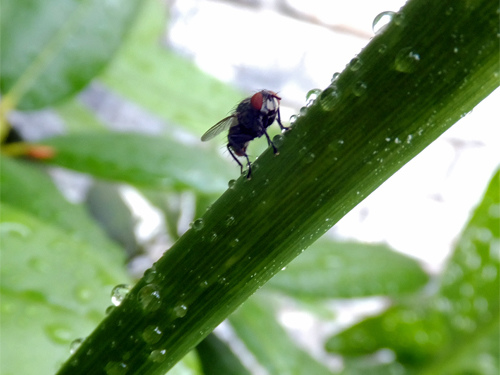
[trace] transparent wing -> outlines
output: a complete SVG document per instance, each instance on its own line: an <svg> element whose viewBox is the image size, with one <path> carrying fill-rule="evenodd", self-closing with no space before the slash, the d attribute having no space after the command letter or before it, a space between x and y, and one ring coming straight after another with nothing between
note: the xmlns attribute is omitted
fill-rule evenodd
<svg viewBox="0 0 500 375"><path fill-rule="evenodd" d="M236 125L237 119L236 115L234 114L233 114L223 119L210 128L210 129L205 132L201 138L202 141L207 141L213 138L222 132L230 128L235 125Z"/></svg>

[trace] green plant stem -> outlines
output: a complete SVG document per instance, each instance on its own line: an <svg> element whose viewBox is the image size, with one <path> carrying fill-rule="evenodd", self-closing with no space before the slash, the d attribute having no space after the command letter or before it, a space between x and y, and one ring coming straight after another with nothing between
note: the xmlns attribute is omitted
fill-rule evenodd
<svg viewBox="0 0 500 375"><path fill-rule="evenodd" d="M323 234L351 209L476 105L499 85L498 3L489 0L447 1L411 0L382 34L374 38L338 78L295 123L292 129L276 142L281 154L275 157L269 148L254 164L252 181L241 177L210 208L155 265L153 270L135 286L123 303L106 318L61 369L59 374L162 374L170 368L262 285Z"/></svg>

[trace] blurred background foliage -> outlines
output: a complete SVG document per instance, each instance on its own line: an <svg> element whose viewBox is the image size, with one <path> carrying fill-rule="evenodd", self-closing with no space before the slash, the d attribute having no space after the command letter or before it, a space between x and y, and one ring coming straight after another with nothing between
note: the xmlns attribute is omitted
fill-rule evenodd
<svg viewBox="0 0 500 375"><path fill-rule="evenodd" d="M54 373L68 356L71 341L89 334L105 315L113 286L132 283L141 272L187 229L190 221L201 214L225 188L237 169L219 154L217 146L200 145L199 136L243 97L243 93L200 71L193 63L161 45L166 11L158 1L46 1L2 1L1 30L2 153L1 166L1 301L1 374ZM339 242L331 237L323 238L273 279L230 317L216 335L212 334L170 372L174 374L333 374L499 374L499 251L500 189L498 171L459 238L442 272L431 274L421 263L382 244ZM141 240L136 217L125 194L132 190L164 215L164 229L146 242ZM376 304L369 317L362 316L342 322L341 308L365 301ZM286 320L298 316L309 329L309 337L291 337ZM86 173L73 175L60 167Z"/></svg>

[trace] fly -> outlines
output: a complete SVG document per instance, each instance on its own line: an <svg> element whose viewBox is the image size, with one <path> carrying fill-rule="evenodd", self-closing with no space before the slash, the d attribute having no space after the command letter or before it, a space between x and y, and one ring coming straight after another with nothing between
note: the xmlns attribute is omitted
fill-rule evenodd
<svg viewBox="0 0 500 375"><path fill-rule="evenodd" d="M247 153L246 152L249 142L264 135L268 141L268 145L272 147L275 155L279 153L277 148L271 140L266 130L276 119L279 125L282 130L288 130L289 127L282 126L279 107L281 98L275 92L268 90L262 90L247 98L240 102L233 113L220 121L208 130L201 138L202 141L207 141L229 128L227 149L233 158L238 164L243 174L243 166L236 156L242 156L246 158L248 167L247 179L251 179L251 164Z"/></svg>

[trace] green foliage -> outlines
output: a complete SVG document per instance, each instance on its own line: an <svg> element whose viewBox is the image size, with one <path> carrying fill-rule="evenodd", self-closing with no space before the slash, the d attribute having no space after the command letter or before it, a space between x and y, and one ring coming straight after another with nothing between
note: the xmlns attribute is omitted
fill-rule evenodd
<svg viewBox="0 0 500 375"><path fill-rule="evenodd" d="M500 306L499 285L500 263L499 245L500 231L500 171L497 171L482 201L461 236L451 258L439 279L439 289L431 295L398 303L378 316L367 319L330 339L326 345L328 350L348 356L359 356L373 353L381 349L392 349L399 364L393 364L393 369L402 365L407 369L407 373L430 374L451 374L464 373L497 374L500 368L499 350L500 334ZM363 369L365 373L376 370L377 365Z"/></svg>
<svg viewBox="0 0 500 375"><path fill-rule="evenodd" d="M120 44L124 34L128 30L141 2L137 0L123 3L112 1L72 1L60 0L45 2L33 0L7 0L2 2L1 30L2 40L0 59L1 75L0 87L3 94L7 92L18 108L33 109L51 105L75 93L85 86L109 61Z"/></svg>
<svg viewBox="0 0 500 375"><path fill-rule="evenodd" d="M344 355L344 373L494 374L498 372L498 206L498 173L464 232L444 273L439 276L439 289L431 294L427 289L429 276L416 261L380 245L346 244L318 238L353 207L499 85L498 20L495 3L479 0L449 5L425 0L411 0L397 19L362 52L283 137L276 138L281 154L276 157L267 149L254 165L254 179L240 178L204 213L213 195L222 192L238 169L223 162L215 151L185 142L171 133L198 136L241 98L236 91L199 72L193 65L157 46L162 24L160 3L149 0L135 27L129 26L140 2L88 1L39 2L23 0L2 2L1 78L2 112L12 106L22 109L49 106L66 98L53 109L65 121L69 134L43 141L56 152L46 163L88 173L96 178L130 184L145 190L150 201L167 211L172 234L179 213L163 203L187 191L194 195L200 218L134 287L122 304L112 311L60 370L60 374L161 374L171 368L171 374L248 373L225 344L211 337L187 357L183 357L238 307L229 320L236 334L260 364L272 374L331 372L287 336L275 317L284 298L317 314L326 312L325 303L332 298L385 296L391 306L378 316L372 317L329 339L327 349ZM41 165L2 156L0 188L2 252L1 273L1 374L53 373L68 356L69 342L88 335L103 317L113 285L132 282L126 274L124 250L108 238L83 205L67 203ZM71 94L79 91L105 66L130 27L131 32L107 71L97 78L99 84L164 120L177 123L157 136L108 133L102 120ZM114 211L128 231L131 220L115 193L103 192L94 202L114 202L102 208ZM387 348L395 354L395 361L380 361L374 352ZM247 298L271 279L264 289L251 299ZM287 264L309 247L294 263Z"/></svg>

